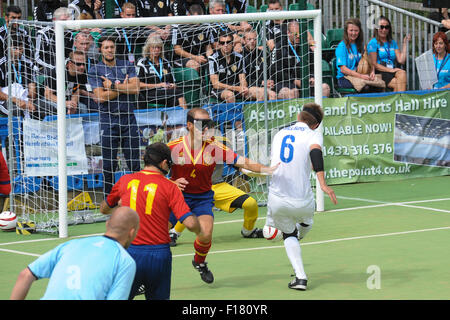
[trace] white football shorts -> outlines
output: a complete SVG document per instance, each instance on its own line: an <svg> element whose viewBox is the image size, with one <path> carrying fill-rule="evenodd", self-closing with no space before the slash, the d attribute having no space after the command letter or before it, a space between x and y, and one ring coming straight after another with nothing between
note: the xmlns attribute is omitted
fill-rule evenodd
<svg viewBox="0 0 450 320"><path fill-rule="evenodd" d="M272 193L269 193L268 198L267 210L266 225L274 227L286 234L294 232L297 223L303 223L308 225L312 225L315 208L315 202L313 198L309 200L298 200L285 197L281 197Z"/></svg>

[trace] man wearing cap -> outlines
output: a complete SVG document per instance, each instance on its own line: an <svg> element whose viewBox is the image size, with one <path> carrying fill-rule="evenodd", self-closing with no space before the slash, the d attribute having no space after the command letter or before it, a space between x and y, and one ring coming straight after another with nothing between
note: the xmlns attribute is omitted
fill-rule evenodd
<svg viewBox="0 0 450 320"><path fill-rule="evenodd" d="M330 198L335 205L337 201L333 189L326 185L322 153L323 137L317 129L323 118L323 112L320 106L314 103L307 103L298 115L296 123L279 131L273 138L272 147L271 164L281 163L273 175L269 188L266 225L278 229L282 234L287 255L295 272L295 278L289 283L288 288L299 290L306 290L307 280L302 261L299 240L303 238L312 227L315 203L310 183L311 165L316 174L321 188Z"/></svg>
<svg viewBox="0 0 450 320"><path fill-rule="evenodd" d="M168 229L168 223L171 212L186 225L189 230L201 236L201 228L198 220L184 201L183 196L176 184L165 177L168 173L172 164L170 149L164 143L154 143L146 147L144 158L144 169L139 172L125 175L115 184L107 197L101 204L100 211L108 215L121 200L121 206L128 206L138 212L140 219L140 227L135 239L128 248L128 252L137 263L136 275L131 290L129 299L133 299L144 288L146 300L168 300L170 296L172 257L169 244L170 240Z"/></svg>
<svg viewBox="0 0 450 320"><path fill-rule="evenodd" d="M255 172L261 172L270 174L276 169L277 165L270 167L265 166L242 156L238 156L235 152L216 140L211 129L214 128L214 123L211 119L207 110L200 108L192 108L187 114L187 124L188 134L168 143L171 150L174 163L171 174L171 179L177 183L183 192L183 196L193 213L197 216L203 232L198 234L194 242L195 254L192 263L194 267L200 274L202 280L207 283L212 283L214 279L212 272L207 268L206 257L211 247L214 217L212 209L214 205L214 192L212 188L212 177L216 164L226 163Z"/></svg>

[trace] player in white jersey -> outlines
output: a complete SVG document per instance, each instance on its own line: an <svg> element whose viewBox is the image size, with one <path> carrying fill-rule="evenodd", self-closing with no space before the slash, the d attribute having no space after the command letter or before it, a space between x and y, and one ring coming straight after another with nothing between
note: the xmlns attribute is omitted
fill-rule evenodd
<svg viewBox="0 0 450 320"><path fill-rule="evenodd" d="M272 144L271 166L280 162L279 166L273 174L269 188L267 217L266 226L275 227L282 233L287 254L295 272L295 279L290 282L288 288L306 291L307 277L304 270L299 242L312 227L315 204L314 198L310 183L311 164L317 175L321 189L329 196L333 203L337 203L335 193L325 182L322 151L323 137L317 130L323 118L323 112L320 106L314 103L304 104L303 110L298 114L297 123L281 130L274 136Z"/></svg>

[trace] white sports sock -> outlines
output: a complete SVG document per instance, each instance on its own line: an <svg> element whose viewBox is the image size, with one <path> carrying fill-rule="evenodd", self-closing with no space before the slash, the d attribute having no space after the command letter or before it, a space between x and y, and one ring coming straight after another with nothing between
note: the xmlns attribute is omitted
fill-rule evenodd
<svg viewBox="0 0 450 320"><path fill-rule="evenodd" d="M299 242L297 238L295 237L288 237L288 238L284 240L284 244L286 251L288 257L295 272L297 278L302 279L307 279L304 269L301 254L301 250Z"/></svg>

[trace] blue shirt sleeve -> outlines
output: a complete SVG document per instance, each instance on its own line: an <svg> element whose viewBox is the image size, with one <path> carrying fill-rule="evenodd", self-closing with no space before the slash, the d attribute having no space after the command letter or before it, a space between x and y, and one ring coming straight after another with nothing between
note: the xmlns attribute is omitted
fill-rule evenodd
<svg viewBox="0 0 450 320"><path fill-rule="evenodd" d="M88 81L92 89L98 88L99 87L103 87L103 82L101 78L100 79L100 75L103 75L103 73L101 74L99 73L99 69L96 65L91 67L89 72L88 75Z"/></svg>
<svg viewBox="0 0 450 320"><path fill-rule="evenodd" d="M377 52L378 46L378 41L377 43L376 38L374 38L370 40L367 46L367 51L368 53Z"/></svg>
<svg viewBox="0 0 450 320"><path fill-rule="evenodd" d="M131 289L132 284L135 276L136 269L136 265L135 261L130 257L126 251L121 249L122 252L120 262L118 267L119 269L115 275L114 280L108 293L105 300L127 300L129 296Z"/></svg>
<svg viewBox="0 0 450 320"><path fill-rule="evenodd" d="M66 242L47 252L31 263L28 267L33 274L39 279L48 278L52 275L54 269L60 257L60 253L62 249L67 243Z"/></svg>
<svg viewBox="0 0 450 320"><path fill-rule="evenodd" d="M335 53L336 57L337 77L338 79L344 77L344 75L341 71L339 67L345 65L346 67L348 60L348 54L344 41L341 41L337 47Z"/></svg>

